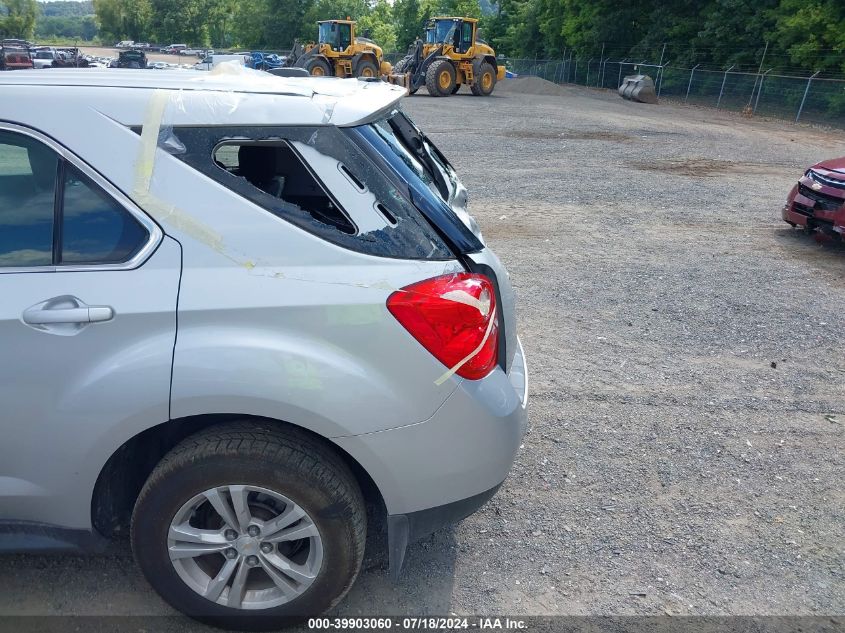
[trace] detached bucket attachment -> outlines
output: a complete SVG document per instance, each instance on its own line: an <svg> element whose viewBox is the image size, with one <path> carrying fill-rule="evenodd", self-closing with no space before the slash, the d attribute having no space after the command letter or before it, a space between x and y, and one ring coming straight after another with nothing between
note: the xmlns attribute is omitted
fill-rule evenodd
<svg viewBox="0 0 845 633"><path fill-rule="evenodd" d="M408 73L396 74L398 73L390 73L386 77L388 83L404 87L404 88L408 89L410 84L410 74Z"/></svg>
<svg viewBox="0 0 845 633"><path fill-rule="evenodd" d="M634 75L630 76L626 76L618 89L618 93L623 99L652 104L657 104L658 102L653 80L648 75Z"/></svg>

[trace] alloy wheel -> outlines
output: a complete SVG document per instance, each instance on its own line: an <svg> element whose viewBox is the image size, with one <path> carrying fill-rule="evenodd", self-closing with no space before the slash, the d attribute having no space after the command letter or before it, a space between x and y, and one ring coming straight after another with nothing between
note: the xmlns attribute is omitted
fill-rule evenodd
<svg viewBox="0 0 845 633"><path fill-rule="evenodd" d="M249 485L226 485L209 489L195 496L182 506L171 521L168 534L168 553L176 573L193 590L207 599L224 606L240 609L267 609L287 603L303 594L315 580L320 570L323 557L323 543L317 526L308 514L297 504L283 495L268 489Z"/></svg>

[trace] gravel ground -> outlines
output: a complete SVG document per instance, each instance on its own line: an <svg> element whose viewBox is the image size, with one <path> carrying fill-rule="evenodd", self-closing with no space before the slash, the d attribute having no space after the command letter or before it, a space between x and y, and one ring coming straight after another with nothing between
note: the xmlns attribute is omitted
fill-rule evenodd
<svg viewBox="0 0 845 633"><path fill-rule="evenodd" d="M509 267L519 299L520 333L528 356L532 398L529 430L510 477L498 495L476 515L411 547L401 583L390 584L376 539L358 583L339 609L340 614L498 613L503 614L749 614L812 615L845 613L843 454L845 407L842 307L845 303L845 248L821 246L779 220L779 212L789 188L809 163L841 154L845 135L673 105L647 106L625 102L608 93L565 87L558 95L530 96L531 83L501 85L495 97L410 98L405 107L455 164L473 195L471 206L489 243ZM127 551L95 558L20 556L0 557L0 614L165 614L173 612L148 588ZM179 631L205 628L180 619Z"/></svg>

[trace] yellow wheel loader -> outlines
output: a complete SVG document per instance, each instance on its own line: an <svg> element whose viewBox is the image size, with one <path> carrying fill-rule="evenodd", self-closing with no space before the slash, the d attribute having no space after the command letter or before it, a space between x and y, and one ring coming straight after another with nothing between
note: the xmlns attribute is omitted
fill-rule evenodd
<svg viewBox="0 0 845 633"><path fill-rule="evenodd" d="M287 60L287 65L306 69L313 76L327 76L376 78L391 73L391 65L383 60L383 50L368 38L356 36L356 21L348 20L331 20L318 22L318 41L303 46L296 42L292 51Z"/></svg>
<svg viewBox="0 0 845 633"><path fill-rule="evenodd" d="M462 85L468 85L475 96L489 96L493 91L497 82L505 78L505 67L497 63L495 52L487 43L478 38L478 19L463 17L434 17L425 26L425 41L418 39L410 47L407 55L397 63L388 79L392 83L404 86L413 94L424 85L432 96L448 96L457 92Z"/></svg>

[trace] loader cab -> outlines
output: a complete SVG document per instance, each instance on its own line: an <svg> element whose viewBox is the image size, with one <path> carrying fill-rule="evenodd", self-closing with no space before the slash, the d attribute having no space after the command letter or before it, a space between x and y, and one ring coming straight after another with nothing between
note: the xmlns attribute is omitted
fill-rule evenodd
<svg viewBox="0 0 845 633"><path fill-rule="evenodd" d="M328 21L323 21L318 23L318 43L328 45L333 51L344 51L350 47L354 41L355 22L349 21L332 20Z"/></svg>
<svg viewBox="0 0 845 633"><path fill-rule="evenodd" d="M471 49L475 42L477 20L472 19L453 17L439 17L431 19L426 27L426 44L451 45L457 53L465 54Z"/></svg>

